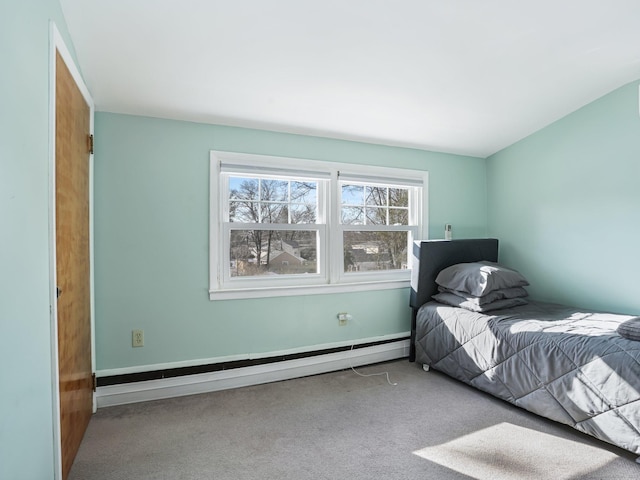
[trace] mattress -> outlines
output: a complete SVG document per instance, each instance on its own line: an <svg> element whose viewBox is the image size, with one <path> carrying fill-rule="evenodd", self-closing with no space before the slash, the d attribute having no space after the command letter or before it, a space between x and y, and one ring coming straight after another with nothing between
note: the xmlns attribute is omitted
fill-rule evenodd
<svg viewBox="0 0 640 480"><path fill-rule="evenodd" d="M640 342L621 337L616 331L617 326L632 317L623 315L586 311L565 306L531 301L526 305L482 314L433 302L425 303L416 314L416 360L466 383L534 413L571 426L580 431L640 455Z"/></svg>

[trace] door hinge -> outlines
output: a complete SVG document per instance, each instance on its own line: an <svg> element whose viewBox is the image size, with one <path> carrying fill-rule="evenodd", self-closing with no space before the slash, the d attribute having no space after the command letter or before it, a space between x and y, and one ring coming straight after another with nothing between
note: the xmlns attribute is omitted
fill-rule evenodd
<svg viewBox="0 0 640 480"><path fill-rule="evenodd" d="M97 388L97 381L96 374L94 373L92 373L92 386L93 392L96 392Z"/></svg>
<svg viewBox="0 0 640 480"><path fill-rule="evenodd" d="M92 134L91 133L88 137L89 152L90 154L94 154L94 135Z"/></svg>

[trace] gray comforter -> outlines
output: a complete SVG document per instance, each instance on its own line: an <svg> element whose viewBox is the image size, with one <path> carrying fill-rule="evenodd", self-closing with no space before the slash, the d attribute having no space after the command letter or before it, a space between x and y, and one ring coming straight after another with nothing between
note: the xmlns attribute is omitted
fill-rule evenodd
<svg viewBox="0 0 640 480"><path fill-rule="evenodd" d="M417 315L416 334L416 360L475 387L537 414L571 426L578 430L640 455L640 342L626 339L616 333L616 327L630 316L588 312L558 305L532 302L527 305L483 314L430 302L421 307Z"/></svg>

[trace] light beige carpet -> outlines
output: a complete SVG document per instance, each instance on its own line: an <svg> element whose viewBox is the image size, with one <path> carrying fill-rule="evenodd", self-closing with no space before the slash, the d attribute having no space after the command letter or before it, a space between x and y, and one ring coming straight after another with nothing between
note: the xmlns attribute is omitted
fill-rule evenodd
<svg viewBox="0 0 640 480"><path fill-rule="evenodd" d="M423 372L419 366L403 360L359 369L363 374L388 371L394 386L388 384L384 376L360 377L349 370L270 384L180 398L102 409L93 417L71 473L70 480L199 479L297 479L488 479L610 479L623 480L640 479L640 468L632 454L531 414L468 387L437 372Z"/></svg>

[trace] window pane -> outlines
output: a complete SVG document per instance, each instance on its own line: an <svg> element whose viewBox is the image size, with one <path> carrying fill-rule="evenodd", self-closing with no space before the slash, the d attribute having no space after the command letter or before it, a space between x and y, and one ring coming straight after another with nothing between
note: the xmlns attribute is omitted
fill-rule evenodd
<svg viewBox="0 0 640 480"><path fill-rule="evenodd" d="M408 225L409 223L408 219L409 217L408 213L408 209L403 209L389 208L389 225Z"/></svg>
<svg viewBox="0 0 640 480"><path fill-rule="evenodd" d="M344 233L344 272L392 270L406 269L408 262L407 249L409 232L361 231L349 231Z"/></svg>
<svg viewBox="0 0 640 480"><path fill-rule="evenodd" d="M288 189L289 181L261 179L260 200L265 201L286 201L288 198Z"/></svg>
<svg viewBox="0 0 640 480"><path fill-rule="evenodd" d="M318 273L317 255L317 231L309 231L289 230L285 231L263 230L232 230L230 234L230 276L235 277L278 275L285 274L289 275Z"/></svg>
<svg viewBox="0 0 640 480"><path fill-rule="evenodd" d="M387 187L367 186L366 189L366 205L379 206L385 206L388 204L387 197Z"/></svg>
<svg viewBox="0 0 640 480"><path fill-rule="evenodd" d="M259 216L258 207L259 203L247 201L230 201L229 206L229 221L234 222L257 223L259 220Z"/></svg>
<svg viewBox="0 0 640 480"><path fill-rule="evenodd" d="M229 177L229 186L230 198L233 199L258 200L259 196L259 181L257 178L235 177Z"/></svg>
<svg viewBox="0 0 640 480"><path fill-rule="evenodd" d="M367 207L366 212L366 217L367 221L366 223L370 225L387 225L387 208L379 208Z"/></svg>
<svg viewBox="0 0 640 480"><path fill-rule="evenodd" d="M316 204L291 204L290 209L290 214L291 216L290 223L295 224L307 224L316 223L317 215L316 208Z"/></svg>
<svg viewBox="0 0 640 480"><path fill-rule="evenodd" d="M344 205L364 205L364 186L347 184L343 184L341 189L342 199L341 203Z"/></svg>
<svg viewBox="0 0 640 480"><path fill-rule="evenodd" d="M291 181L291 202L316 205L317 203L317 182L311 182Z"/></svg>
<svg viewBox="0 0 640 480"><path fill-rule="evenodd" d="M342 207L341 221L343 225L344 224L360 225L364 224L364 209L361 207Z"/></svg>
<svg viewBox="0 0 640 480"><path fill-rule="evenodd" d="M288 205L285 203L277 203L265 202L261 204L261 223L288 223Z"/></svg>
<svg viewBox="0 0 640 480"><path fill-rule="evenodd" d="M389 206L394 207L408 207L408 189L404 188L389 188Z"/></svg>

